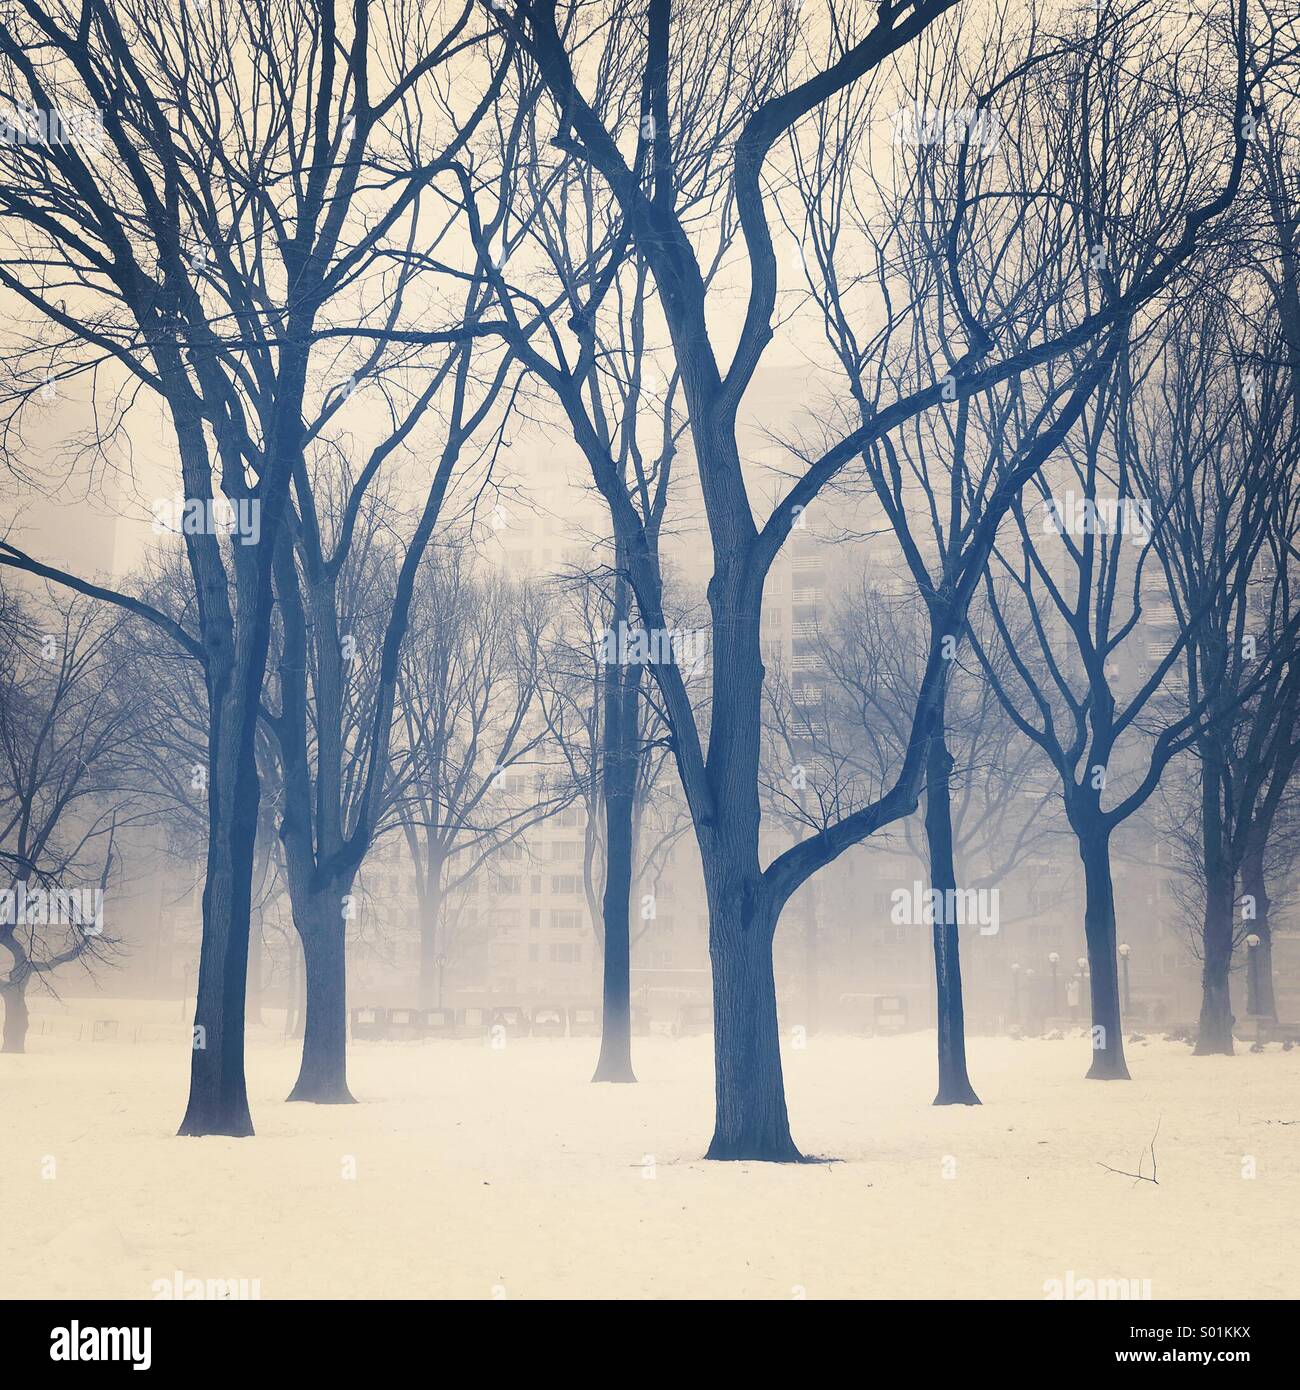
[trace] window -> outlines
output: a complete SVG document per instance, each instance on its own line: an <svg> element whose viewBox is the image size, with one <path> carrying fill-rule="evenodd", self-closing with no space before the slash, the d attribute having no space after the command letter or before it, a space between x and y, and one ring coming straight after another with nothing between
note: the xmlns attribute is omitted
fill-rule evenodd
<svg viewBox="0 0 1300 1390"><path fill-rule="evenodd" d="M549 946L549 958L552 962L562 964L577 964L581 962L581 945L569 943L556 943Z"/></svg>
<svg viewBox="0 0 1300 1390"><path fill-rule="evenodd" d="M504 895L515 895L519 893L521 888L521 878L516 875L497 875L494 884L494 888L497 893Z"/></svg>
<svg viewBox="0 0 1300 1390"><path fill-rule="evenodd" d="M529 919L530 930L538 930L541 926L541 909L530 909Z"/></svg>
<svg viewBox="0 0 1300 1390"><path fill-rule="evenodd" d="M556 860L567 862L575 862L580 861L582 857L583 845L581 841L559 841L554 845L554 856Z"/></svg>
<svg viewBox="0 0 1300 1390"><path fill-rule="evenodd" d="M582 826L585 822L582 806L572 805L558 813L556 820L558 826L568 828Z"/></svg>
<svg viewBox="0 0 1300 1390"><path fill-rule="evenodd" d="M553 894L565 896L572 896L580 893L580 881L578 875L556 875L551 877L551 890Z"/></svg>
<svg viewBox="0 0 1300 1390"><path fill-rule="evenodd" d="M552 929L565 930L579 930L581 926L581 915L577 910L564 909L560 910L552 910L550 914L550 921Z"/></svg>

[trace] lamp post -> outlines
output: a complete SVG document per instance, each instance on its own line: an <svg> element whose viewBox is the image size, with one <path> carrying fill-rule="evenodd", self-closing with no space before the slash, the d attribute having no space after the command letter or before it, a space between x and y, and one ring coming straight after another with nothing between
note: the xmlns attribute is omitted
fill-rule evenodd
<svg viewBox="0 0 1300 1390"><path fill-rule="evenodd" d="M1020 965L1014 962L1011 966L1012 982L1012 1011L1014 1021L1018 1023L1020 1019L1020 997L1019 993Z"/></svg>
<svg viewBox="0 0 1300 1390"><path fill-rule="evenodd" d="M1059 1000L1057 966L1060 958L1058 953L1054 951L1049 953L1048 958L1051 968L1052 990L1052 1002L1053 1018L1058 1017L1060 1012Z"/></svg>
<svg viewBox="0 0 1300 1390"><path fill-rule="evenodd" d="M1118 952L1121 958L1123 977L1123 1004L1125 1013L1129 1013L1131 1003L1129 965L1129 959L1131 948L1127 943L1121 943L1118 947Z"/></svg>
<svg viewBox="0 0 1300 1390"><path fill-rule="evenodd" d="M1259 1008L1258 955L1257 949L1262 939L1256 934L1251 933L1244 939L1248 949L1247 966L1247 1014L1256 1016L1261 1012Z"/></svg>
<svg viewBox="0 0 1300 1390"><path fill-rule="evenodd" d="M438 1006L441 1010L443 1006L444 975L445 967L447 963L447 957L443 954L437 954L434 959L434 963L438 971Z"/></svg>

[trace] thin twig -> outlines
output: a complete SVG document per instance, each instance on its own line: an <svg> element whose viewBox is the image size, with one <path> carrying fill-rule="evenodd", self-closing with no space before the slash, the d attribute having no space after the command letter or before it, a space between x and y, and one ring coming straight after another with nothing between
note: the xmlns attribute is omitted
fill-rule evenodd
<svg viewBox="0 0 1300 1390"><path fill-rule="evenodd" d="M1161 1121L1158 1121L1156 1130L1148 1150L1151 1156L1153 1172L1150 1176L1145 1175L1142 1171L1145 1154L1140 1155L1138 1173L1133 1173L1113 1168L1103 1163L1099 1163L1106 1171L1133 1178L1137 1181L1146 1181L1158 1186L1156 1154L1155 1156L1155 1141L1158 1136Z"/></svg>

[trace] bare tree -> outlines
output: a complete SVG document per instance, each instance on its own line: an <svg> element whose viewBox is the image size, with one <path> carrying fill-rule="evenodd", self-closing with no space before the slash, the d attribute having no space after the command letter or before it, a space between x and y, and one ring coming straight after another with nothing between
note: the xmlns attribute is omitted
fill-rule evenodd
<svg viewBox="0 0 1300 1390"><path fill-rule="evenodd" d="M1201 898L1196 946L1204 966L1197 1055L1233 1053L1229 976L1234 949L1250 936L1258 942L1251 977L1264 970L1264 999L1251 998L1252 1011L1275 1014L1271 986L1271 940L1264 866L1268 838L1300 756L1295 727L1300 711L1300 617L1292 587L1300 521L1297 343L1288 343L1282 324L1260 330L1232 322L1253 304L1277 305L1265 286L1284 284L1284 277L1254 275L1248 262L1235 277L1226 269L1220 281L1237 285L1233 298L1209 302L1173 335L1144 417L1135 429L1137 473L1163 513L1154 539L1177 623L1190 626L1177 695L1193 712L1208 705L1219 717L1200 723L1190 747L1195 759L1196 842L1189 859Z"/></svg>
<svg viewBox="0 0 1300 1390"><path fill-rule="evenodd" d="M202 666L152 622L131 617L117 629L113 659L134 685L132 716L119 756L139 798L141 822L151 827L167 860L201 874L208 835L207 750L210 736L207 697ZM261 1000L267 932L275 935L272 902L284 889L284 872L276 825L284 797L270 733L262 721L255 740L260 795L251 888L247 1008L249 1022L261 1022ZM193 591L182 547L164 543L135 571L124 588L194 635Z"/></svg>
<svg viewBox="0 0 1300 1390"><path fill-rule="evenodd" d="M105 924L104 895L114 876L117 835L136 818L136 799L119 757L132 717L130 695L113 660L113 631L120 619L108 620L97 604L69 595L48 596L40 606L20 605L11 593L0 591L0 874L0 944L11 962L0 983L4 1011L3 1052L23 1052L28 1023L27 989L35 981L53 992L52 974L75 961L89 971L113 958L120 940Z"/></svg>
<svg viewBox="0 0 1300 1390"><path fill-rule="evenodd" d="M225 555L211 524L186 528L185 541L197 602L197 639L139 601L55 569L5 542L0 560L129 608L163 628L202 665L210 709L208 842L202 946L189 1103L182 1134L251 1134L244 1076L243 1027L252 872L258 815L255 739L271 626L272 572L293 475L302 475L310 442L347 397L334 373L338 345L371 342L375 360L390 350L405 307L426 325L442 311L428 296L407 293L413 273L401 260L418 231L447 213L443 181L497 95L490 51L503 48L476 19L474 1L426 9L393 0L382 9L339 3L157 6L150 0L23 0L0 20L0 95L48 114L69 107L100 122L103 158L86 141L7 143L2 151L0 284L31 322L29 348L9 361L13 423L56 361L55 384L113 382L120 402L110 432L119 434L142 394L158 399L174 437L186 513L207 521L219 496L254 523ZM469 65L482 76L479 101L463 110L450 93ZM467 334L454 317L444 342Z"/></svg>
<svg viewBox="0 0 1300 1390"><path fill-rule="evenodd" d="M280 831L296 925L306 960L306 1021L302 1065L289 1099L344 1104L352 1099L346 1082L346 908L357 871L379 828L392 795L392 736L401 662L420 566L463 465L474 461L471 441L493 416L512 367L508 352L489 363L484 381L476 381L475 341L468 337L452 346L410 403L401 398L398 382L386 394L390 418L355 476L337 457L338 441L294 471L291 507L275 560L275 588L283 635L275 685L279 707L265 715L278 749L285 789ZM421 507L403 539L386 547L378 538L402 534L402 519L369 504L397 458L421 439L416 427L440 403L445 411L442 446ZM480 318L488 299L480 261L470 278L462 314L467 330ZM369 376L388 386L385 362L367 362ZM403 384L413 368L403 351L395 370ZM501 419L496 418L488 440L500 439Z"/></svg>
<svg viewBox="0 0 1300 1390"><path fill-rule="evenodd" d="M633 945L650 929L654 916L642 914L640 930L634 930L630 906L640 887L657 883L663 866L686 827L678 800L663 786L669 730L651 690L643 684L644 663L623 660L628 643L631 594L625 575L593 572L566 579L557 630L546 652L545 698L548 726L585 808L583 879L589 916L602 962L602 1016L601 1045L593 1082L634 1083L631 1049L631 957Z"/></svg>
<svg viewBox="0 0 1300 1390"><path fill-rule="evenodd" d="M667 629L658 533L645 524L632 489L595 425L587 385L596 344L590 325L619 308L611 294L626 239L650 265L682 385L713 558L711 696L707 743L680 672L673 664L654 668L706 874L714 987L716 1114L710 1158L797 1160L785 1106L772 969L772 939L782 907L801 884L850 846L916 807L934 727L948 637L958 633L1001 521L1021 488L1073 424L1129 322L1195 250L1201 230L1230 204L1241 178L1247 93L1245 4L1234 15L1236 42L1214 52L1236 92L1233 116L1199 122L1171 54L1164 67L1180 97L1169 117L1203 133L1177 214L1141 231L1149 241L1132 271L1095 302L1076 279L1062 300L1059 270L1041 260L1037 208L1085 205L1083 218L1051 213L1074 267L1086 266L1091 194L1080 188L1080 105L1037 141L1043 164L1033 187L956 180L942 290L960 307L952 330L962 346L939 365L924 358L903 393L872 402L866 418L810 456L767 518L755 520L738 434L740 409L773 336L778 284L765 183L770 154L784 137L864 79L879 79L886 64L951 7L950 0L879 7L864 24L847 14L819 35L785 5L744 6L744 25L733 25L726 10L651 0L645 7L611 2L599 30L578 32L578 6L523 2L498 17L546 88L556 129L552 146L599 172L608 252L591 271L582 304L564 312L578 343L572 359L555 325L546 338L524 337L540 306L498 277L510 342L560 402L608 505L642 621L649 629ZM855 459L869 459L889 433L945 401L958 402L1073 354L1073 387L1048 391L1041 432L994 481L945 584L945 617L936 631L902 766L887 792L761 865L759 762L762 731L761 603L769 568L800 514ZM709 198L738 221L748 259L748 295L738 336L717 323L705 269L714 243L693 214ZM1106 44L1066 45L1055 68L1052 44L1036 29L1027 58L999 77L997 86L1032 109L1072 60L1093 72L1116 61ZM996 301L962 283L985 217L1017 219L1028 245L1010 264L1029 277L1025 285L1000 285ZM1027 343L1015 332L1021 306L1040 290L1057 308ZM1071 83L1086 119L1095 119L1085 73Z"/></svg>
<svg viewBox="0 0 1300 1390"><path fill-rule="evenodd" d="M420 937L418 996L426 1006L440 1000L442 963L451 958L455 918L463 891L481 874L507 857L523 859L528 831L569 805L575 793L549 740L540 685L548 616L538 593L502 578L475 575L469 553L457 545L429 553L417 576L411 616L411 641L400 664L397 697L399 759L391 824L400 828L414 870Z"/></svg>

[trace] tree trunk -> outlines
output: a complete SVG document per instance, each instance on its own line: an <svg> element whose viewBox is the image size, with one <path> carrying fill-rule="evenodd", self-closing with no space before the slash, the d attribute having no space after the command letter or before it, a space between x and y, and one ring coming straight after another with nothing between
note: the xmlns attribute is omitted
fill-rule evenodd
<svg viewBox="0 0 1300 1390"><path fill-rule="evenodd" d="M933 1104L981 1104L968 1077L965 1049L964 1018L959 947L959 927L956 918L956 885L950 800L950 779L953 763L941 729L928 741L925 816L930 884L943 910L937 912L933 928L938 1049L938 1089Z"/></svg>
<svg viewBox="0 0 1300 1390"><path fill-rule="evenodd" d="M1253 902L1254 918L1249 927L1259 938L1259 945L1254 948L1255 992L1254 1004L1258 1015L1277 1020L1276 998L1273 977L1270 902L1267 891L1263 843L1249 849L1242 863L1242 892Z"/></svg>
<svg viewBox="0 0 1300 1390"><path fill-rule="evenodd" d="M1232 1028L1235 1021L1232 1013L1230 994L1230 974L1233 946L1234 875L1220 856L1207 854L1206 873L1206 898L1203 923L1203 954L1202 999L1197 1039L1194 1055L1234 1055Z"/></svg>
<svg viewBox="0 0 1300 1390"><path fill-rule="evenodd" d="M805 984L805 1033L809 1038L818 1031L820 1010L819 967L819 929L816 890L810 881L804 886L805 906L804 970Z"/></svg>
<svg viewBox="0 0 1300 1390"><path fill-rule="evenodd" d="M608 666L605 681L603 731L603 780L606 829L606 870L602 914L603 946L602 1030L600 1051L593 1082L635 1083L631 1054L630 987L630 901L634 872L634 814L639 755L639 727L641 666L613 663ZM613 632L618 633L630 614L630 586L620 577L615 595Z"/></svg>
<svg viewBox="0 0 1300 1390"><path fill-rule="evenodd" d="M263 942L260 917L260 912L257 923L251 928L249 948L249 964L247 1008L247 1022L261 1026L264 1022L262 1010L263 986L262 976L263 956Z"/></svg>
<svg viewBox="0 0 1300 1390"><path fill-rule="evenodd" d="M209 841L203 899L203 924L192 1043L191 1078L188 1105L178 1133L184 1136L220 1135L246 1138L254 1133L248 1106L244 1067L244 1033L252 875L260 790L252 740L252 727L261 680L243 715L247 738L227 731L233 700L211 699L214 723L210 743Z"/></svg>
<svg viewBox="0 0 1300 1390"><path fill-rule="evenodd" d="M710 900L710 949L713 977L715 1064L715 1131L705 1158L723 1160L801 1161L802 1157L791 1138L784 1093L772 954L775 914L752 890L730 892L722 875L706 875L719 886Z"/></svg>
<svg viewBox="0 0 1300 1390"><path fill-rule="evenodd" d="M300 950L292 955L292 974L290 1011L287 1021L287 1034L291 1040L299 1041L303 1039L305 1032L305 1015L306 976L305 955L299 940Z"/></svg>
<svg viewBox="0 0 1300 1390"><path fill-rule="evenodd" d="M419 965L417 998L420 1008L432 1008L441 1004L439 996L440 972L438 964L438 925L441 912L441 866L437 868L438 884L434 884L434 871L430 870L429 883L423 900L419 905Z"/></svg>
<svg viewBox="0 0 1300 1390"><path fill-rule="evenodd" d="M1117 964L1115 908L1109 853L1109 833L1098 829L1080 836L1080 848L1085 880L1085 930L1090 976L1093 1056L1087 1079L1130 1079L1124 1055Z"/></svg>
<svg viewBox="0 0 1300 1390"><path fill-rule="evenodd" d="M601 1045L593 1082L635 1083L631 1054L630 987L630 900L632 881L633 798L619 794L605 797L607 844L605 887L603 904L602 1017Z"/></svg>
<svg viewBox="0 0 1300 1390"><path fill-rule="evenodd" d="M304 904L301 918L296 904L294 913L303 947L306 976L306 999L302 1057L298 1078L287 1100L327 1104L355 1104L347 1084L346 921L343 911L344 891L315 894Z"/></svg>
<svg viewBox="0 0 1300 1390"><path fill-rule="evenodd" d="M8 981L0 984L0 998L4 1006L3 1040L0 1044L0 1052L20 1054L25 1053L25 1043L29 1022L29 1013L25 995L25 982Z"/></svg>

